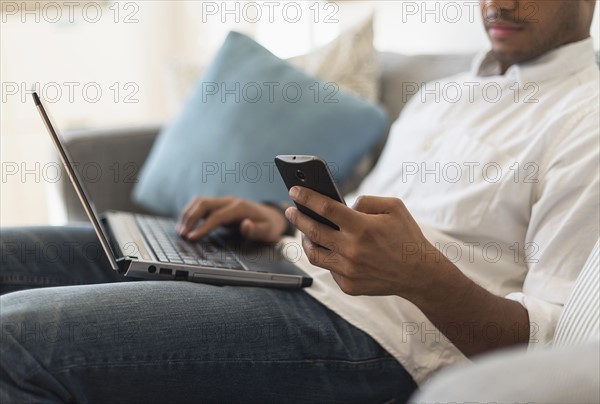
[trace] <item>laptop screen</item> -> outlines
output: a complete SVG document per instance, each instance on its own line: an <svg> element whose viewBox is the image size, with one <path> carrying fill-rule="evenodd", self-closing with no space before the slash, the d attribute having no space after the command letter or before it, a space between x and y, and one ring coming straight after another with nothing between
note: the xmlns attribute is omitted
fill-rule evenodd
<svg viewBox="0 0 600 404"><path fill-rule="evenodd" d="M32 95L36 106L54 143L62 163L66 170L70 181L71 181L88 217L92 224L99 239L103 249L113 269L118 270L119 268L115 254L110 245L106 230L102 225L98 215L93 205L86 192L78 172L74 167L73 161L68 153L67 149L63 145L63 141L56 131L37 93L33 91Z"/></svg>

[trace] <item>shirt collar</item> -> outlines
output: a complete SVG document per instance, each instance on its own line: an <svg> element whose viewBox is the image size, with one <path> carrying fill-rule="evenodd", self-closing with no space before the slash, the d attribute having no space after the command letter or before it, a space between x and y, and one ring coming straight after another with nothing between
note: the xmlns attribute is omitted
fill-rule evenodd
<svg viewBox="0 0 600 404"><path fill-rule="evenodd" d="M533 82L540 83L554 78L567 76L590 65L596 65L596 58L593 46L593 41L591 37L580 41L568 44L553 50L533 60L524 63L511 66L505 73L504 78L514 82L518 82L522 84ZM473 62L471 71L474 76L483 77L500 76L500 64L493 57L490 51L486 51L477 55Z"/></svg>

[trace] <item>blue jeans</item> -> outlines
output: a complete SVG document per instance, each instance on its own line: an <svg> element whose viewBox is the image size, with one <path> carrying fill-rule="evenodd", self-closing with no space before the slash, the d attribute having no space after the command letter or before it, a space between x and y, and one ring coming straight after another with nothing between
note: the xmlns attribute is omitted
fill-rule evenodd
<svg viewBox="0 0 600 404"><path fill-rule="evenodd" d="M368 335L351 325L304 292L250 287L223 287L175 281L129 281L111 270L90 227L4 229L1 234L0 309L1 313L0 402L81 402L107 403L178 402L405 402L417 387L402 366Z"/></svg>

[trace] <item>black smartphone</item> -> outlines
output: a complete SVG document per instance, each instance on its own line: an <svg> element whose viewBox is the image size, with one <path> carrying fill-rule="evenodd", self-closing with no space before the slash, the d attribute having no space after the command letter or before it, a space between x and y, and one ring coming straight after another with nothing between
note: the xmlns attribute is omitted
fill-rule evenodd
<svg viewBox="0 0 600 404"><path fill-rule="evenodd" d="M320 158L315 156L299 155L280 155L275 157L275 163L284 182L288 189L294 186L300 186L308 188L344 204L345 202L337 187L326 162ZM302 205L296 204L297 208L303 213L321 223L328 225L336 230L341 229L336 224L318 214Z"/></svg>

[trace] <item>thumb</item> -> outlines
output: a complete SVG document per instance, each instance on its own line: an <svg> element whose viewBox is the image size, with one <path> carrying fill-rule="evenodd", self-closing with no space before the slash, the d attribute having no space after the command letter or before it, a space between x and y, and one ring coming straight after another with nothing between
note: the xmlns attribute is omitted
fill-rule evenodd
<svg viewBox="0 0 600 404"><path fill-rule="evenodd" d="M271 225L267 222L261 222L257 223L249 219L244 219L240 225L240 232L243 237L251 240L260 241L271 241L269 235L270 237Z"/></svg>
<svg viewBox="0 0 600 404"><path fill-rule="evenodd" d="M383 214L392 212L396 208L399 203L403 205L401 201L397 198L383 197L370 196L360 195L356 200L352 208L356 211L368 214Z"/></svg>

